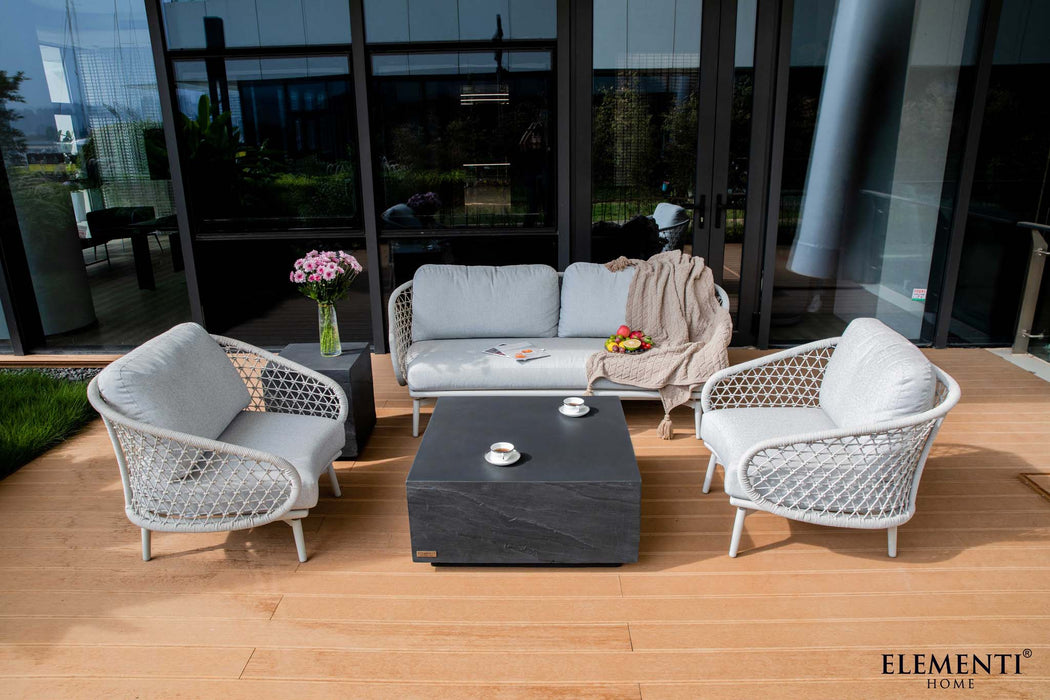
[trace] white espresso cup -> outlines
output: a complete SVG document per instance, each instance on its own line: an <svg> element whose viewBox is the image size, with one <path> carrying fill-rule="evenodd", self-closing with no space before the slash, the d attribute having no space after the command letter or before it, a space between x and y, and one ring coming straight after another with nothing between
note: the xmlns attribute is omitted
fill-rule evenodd
<svg viewBox="0 0 1050 700"><path fill-rule="evenodd" d="M504 462L509 462L513 460L516 454L514 444L507 442L497 442L490 445L490 454L495 461Z"/></svg>
<svg viewBox="0 0 1050 700"><path fill-rule="evenodd" d="M586 407L584 399L579 397L568 397L563 400L564 409L568 412L573 413L580 413L584 411Z"/></svg>

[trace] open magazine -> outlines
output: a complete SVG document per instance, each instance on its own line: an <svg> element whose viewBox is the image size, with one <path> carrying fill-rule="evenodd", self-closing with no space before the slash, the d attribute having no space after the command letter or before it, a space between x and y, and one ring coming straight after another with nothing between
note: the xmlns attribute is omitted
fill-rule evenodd
<svg viewBox="0 0 1050 700"><path fill-rule="evenodd" d="M513 360L521 364L537 359L551 356L542 348L536 347L530 343L525 342L521 343L501 343L486 349L482 352L486 354Z"/></svg>

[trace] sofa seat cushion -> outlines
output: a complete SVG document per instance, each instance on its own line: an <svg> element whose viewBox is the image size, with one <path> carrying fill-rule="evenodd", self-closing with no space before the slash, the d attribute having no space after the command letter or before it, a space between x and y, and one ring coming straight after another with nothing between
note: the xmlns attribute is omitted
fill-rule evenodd
<svg viewBox="0 0 1050 700"><path fill-rule="evenodd" d="M740 408L715 410L704 414L701 426L701 438L725 468L725 491L729 496L744 499L750 499L739 480L740 461L751 448L763 441L807 433L835 430L837 426L821 408L770 407L766 408Z"/></svg>
<svg viewBox="0 0 1050 700"><path fill-rule="evenodd" d="M916 346L880 321L872 318L860 318L851 322L838 343L828 363L820 391L820 405L840 427L862 426L906 417L928 411L933 405L936 386L936 376L933 366Z"/></svg>
<svg viewBox="0 0 1050 700"><path fill-rule="evenodd" d="M414 392L486 390L505 391L546 389L584 392L587 386L586 361L590 355L603 349L604 338L507 338L424 341L414 343L407 351L407 378L409 389ZM513 343L531 343L544 349L550 356L520 364L510 359L486 355L483 350L502 342ZM595 389L612 390L634 390L638 389L602 379L595 383Z"/></svg>
<svg viewBox="0 0 1050 700"><path fill-rule="evenodd" d="M560 316L558 326L558 337L580 337L584 338L607 337L615 332L625 322L628 294L635 272L635 267L630 267L618 272L611 272L603 264L589 263L574 263L566 269L562 280Z"/></svg>
<svg viewBox="0 0 1050 700"><path fill-rule="evenodd" d="M553 337L557 333L560 299L558 274L554 269L545 265L479 266L445 265L424 265L414 274L412 301L412 338L416 341L455 338Z"/></svg>
<svg viewBox="0 0 1050 700"><path fill-rule="evenodd" d="M294 505L293 509L308 509L314 507L318 500L318 479L325 472L333 457L341 451L345 442L345 431L342 423L327 418L289 414L242 411L219 437L220 441L258 450L284 458L298 471L302 482L299 498Z"/></svg>
<svg viewBox="0 0 1050 700"><path fill-rule="evenodd" d="M240 375L223 350L200 325L185 322L148 341L109 365L98 376L99 391L106 402L128 418L153 426L209 439L216 439L250 402L251 397Z"/></svg>

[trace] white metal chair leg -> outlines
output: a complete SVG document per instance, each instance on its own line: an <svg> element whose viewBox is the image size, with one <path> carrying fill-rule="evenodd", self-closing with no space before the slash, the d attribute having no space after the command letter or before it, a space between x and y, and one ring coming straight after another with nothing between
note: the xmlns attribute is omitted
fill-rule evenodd
<svg viewBox="0 0 1050 700"><path fill-rule="evenodd" d="M335 497L341 497L341 490L336 473L334 469L334 464L330 464L327 469L331 484L332 489Z"/></svg>
<svg viewBox="0 0 1050 700"><path fill-rule="evenodd" d="M702 414L701 402L699 400L694 402L694 413L695 435L695 439L701 439L701 432L700 434Z"/></svg>
<svg viewBox="0 0 1050 700"><path fill-rule="evenodd" d="M746 508L738 508L735 519L729 552L729 557L736 557L738 552L740 540L743 532L744 524L745 519L749 512Z"/></svg>
<svg viewBox="0 0 1050 700"><path fill-rule="evenodd" d="M151 531L145 528L141 528L142 554L143 561L151 561Z"/></svg>
<svg viewBox="0 0 1050 700"><path fill-rule="evenodd" d="M420 408L420 399L413 399L413 412L412 433L413 437L419 437Z"/></svg>
<svg viewBox="0 0 1050 700"><path fill-rule="evenodd" d="M307 557L301 519L295 519L286 521L292 529L297 551L298 558L300 562L307 562Z"/></svg>
<svg viewBox="0 0 1050 700"><path fill-rule="evenodd" d="M713 476L715 472L717 461L717 455L712 454L708 465L702 489L703 493L709 493L710 488Z"/></svg>
<svg viewBox="0 0 1050 700"><path fill-rule="evenodd" d="M887 532L888 538L888 556L894 559L897 555L897 525L892 527L888 528Z"/></svg>

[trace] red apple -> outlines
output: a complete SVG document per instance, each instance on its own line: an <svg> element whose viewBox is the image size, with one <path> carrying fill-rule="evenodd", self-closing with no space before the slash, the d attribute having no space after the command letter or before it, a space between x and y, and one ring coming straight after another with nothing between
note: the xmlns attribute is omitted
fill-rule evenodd
<svg viewBox="0 0 1050 700"><path fill-rule="evenodd" d="M635 330L629 334L630 338L638 339L642 339L645 335L645 333L639 330Z"/></svg>
<svg viewBox="0 0 1050 700"><path fill-rule="evenodd" d="M626 325L621 325L617 330L616 334L625 337L629 337L631 333L631 329Z"/></svg>

